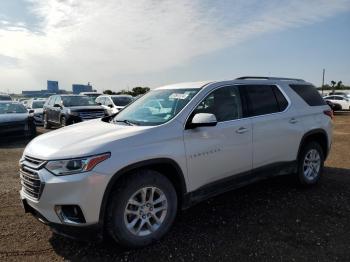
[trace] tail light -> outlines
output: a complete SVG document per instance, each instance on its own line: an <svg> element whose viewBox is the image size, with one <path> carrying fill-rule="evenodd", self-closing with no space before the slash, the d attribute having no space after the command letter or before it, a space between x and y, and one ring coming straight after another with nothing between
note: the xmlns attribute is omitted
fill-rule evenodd
<svg viewBox="0 0 350 262"><path fill-rule="evenodd" d="M333 119L334 115L333 116L333 111L331 110L324 110L323 113L328 116L332 119Z"/></svg>

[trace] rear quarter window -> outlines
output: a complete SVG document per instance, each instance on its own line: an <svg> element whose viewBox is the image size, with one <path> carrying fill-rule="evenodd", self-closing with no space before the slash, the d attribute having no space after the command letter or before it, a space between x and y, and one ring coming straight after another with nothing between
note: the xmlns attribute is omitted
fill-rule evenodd
<svg viewBox="0 0 350 262"><path fill-rule="evenodd" d="M314 86L310 85L301 85L297 84L299 85L290 85L290 86L306 103L311 106L319 106L326 105L326 103L317 90Z"/></svg>

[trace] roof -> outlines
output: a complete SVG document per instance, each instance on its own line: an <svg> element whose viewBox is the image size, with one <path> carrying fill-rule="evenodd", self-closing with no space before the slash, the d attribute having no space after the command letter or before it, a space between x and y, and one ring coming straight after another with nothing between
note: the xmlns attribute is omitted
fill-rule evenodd
<svg viewBox="0 0 350 262"><path fill-rule="evenodd" d="M245 83L250 82L255 83L259 81L259 83L268 82L272 82L285 81L303 84L307 83L305 80L296 78L275 77L255 76L242 76L244 77L239 77L231 80L213 81L209 81L187 82L179 83L168 85L162 86L155 89L184 89L201 88L206 85L213 83L224 82L229 82L234 81L238 83Z"/></svg>
<svg viewBox="0 0 350 262"><path fill-rule="evenodd" d="M282 81L293 81L306 82L302 79L294 78L276 77L257 76L256 76L242 76L244 77L239 77L234 80L265 80Z"/></svg>

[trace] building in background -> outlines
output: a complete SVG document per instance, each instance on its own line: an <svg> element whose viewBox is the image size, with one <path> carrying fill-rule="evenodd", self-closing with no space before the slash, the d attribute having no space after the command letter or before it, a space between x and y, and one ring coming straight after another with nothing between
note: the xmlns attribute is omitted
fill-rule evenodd
<svg viewBox="0 0 350 262"><path fill-rule="evenodd" d="M92 87L89 83L87 85L79 84L73 84L72 87L73 94L78 94L82 92L93 92Z"/></svg>
<svg viewBox="0 0 350 262"><path fill-rule="evenodd" d="M55 94L59 92L59 90L58 81L47 80L47 92L50 93L55 93Z"/></svg>

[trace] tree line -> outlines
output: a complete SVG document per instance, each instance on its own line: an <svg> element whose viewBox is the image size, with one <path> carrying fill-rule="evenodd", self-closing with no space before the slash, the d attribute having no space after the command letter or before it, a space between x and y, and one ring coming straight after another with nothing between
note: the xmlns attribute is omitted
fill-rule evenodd
<svg viewBox="0 0 350 262"><path fill-rule="evenodd" d="M323 86L323 90L339 90L350 89L350 86L344 85L342 81L336 81L332 80L331 82L330 80L330 84L326 84ZM322 85L321 87L316 88L320 90L322 89Z"/></svg>
<svg viewBox="0 0 350 262"><path fill-rule="evenodd" d="M120 91L116 92L115 92L111 90L107 90L103 91L104 94L113 95L130 95L136 97L134 96L142 95L148 92L151 89L148 87L135 87L130 91L131 90L126 90L124 89Z"/></svg>

